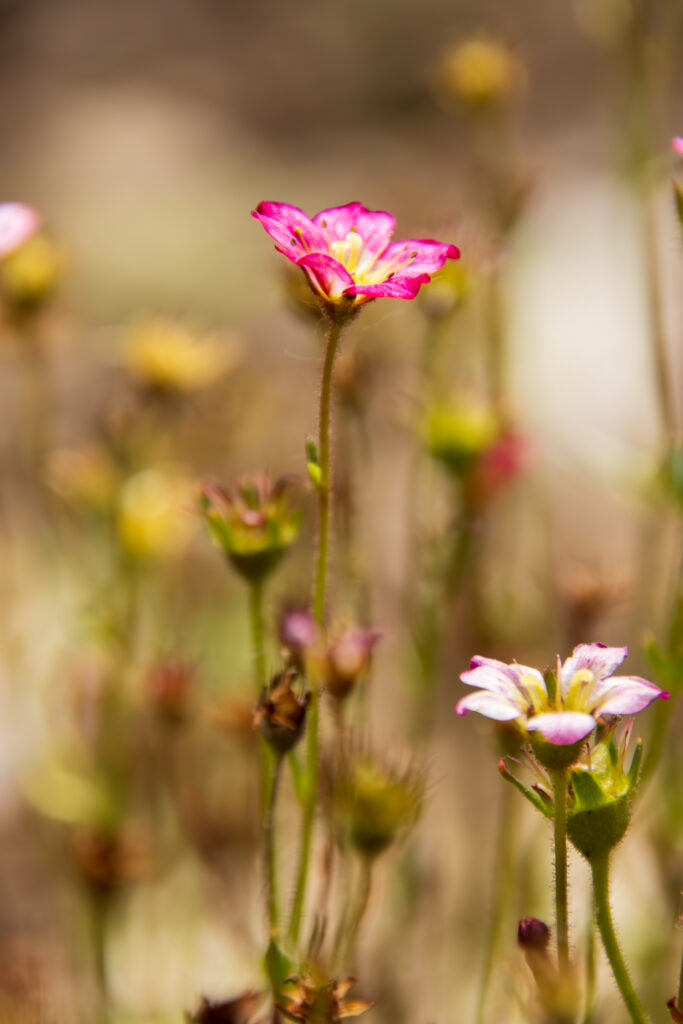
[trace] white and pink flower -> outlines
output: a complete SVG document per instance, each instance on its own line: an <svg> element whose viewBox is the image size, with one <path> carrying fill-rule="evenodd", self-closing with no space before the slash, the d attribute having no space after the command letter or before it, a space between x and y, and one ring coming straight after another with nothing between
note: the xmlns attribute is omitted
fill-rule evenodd
<svg viewBox="0 0 683 1024"><path fill-rule="evenodd" d="M293 263L304 270L314 290L328 304L347 303L354 306L382 297L412 299L448 259L458 259L459 251L455 246L427 239L392 241L396 221L391 214L381 211L371 211L357 202L321 211L311 219L298 207L278 202L262 202L252 214L275 241L277 250Z"/></svg>
<svg viewBox="0 0 683 1024"><path fill-rule="evenodd" d="M507 665L497 660L478 656L473 657L469 670L460 676L463 682L479 689L458 701L456 712L461 716L473 711L497 721L516 721L529 733L537 733L553 745L568 746L587 738L593 732L601 716L631 716L645 709L657 698L667 699L670 695L648 680L635 676L614 676L614 672L627 656L628 647L608 647L598 643L577 645L569 659L559 666L550 692L543 675L537 669L515 663Z"/></svg>

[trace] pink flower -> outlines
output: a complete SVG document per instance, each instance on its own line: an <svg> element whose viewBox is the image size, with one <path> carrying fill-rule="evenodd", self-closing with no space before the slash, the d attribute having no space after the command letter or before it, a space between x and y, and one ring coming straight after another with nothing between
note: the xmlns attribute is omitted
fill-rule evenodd
<svg viewBox="0 0 683 1024"><path fill-rule="evenodd" d="M607 647L598 643L578 645L561 667L559 661L553 694L549 692L544 677L538 670L516 663L508 665L496 660L477 656L472 659L470 669L461 675L461 680L468 685L480 687L477 691L461 699L455 709L460 716L474 711L497 721L516 721L530 733L537 732L554 745L567 746L587 738L595 728L599 717L604 715L631 716L643 710L657 698L667 699L670 695L651 682L637 676L614 676L613 673L627 656L627 647Z"/></svg>
<svg viewBox="0 0 683 1024"><path fill-rule="evenodd" d="M38 216L34 210L22 204L13 202L0 203L0 258L4 258L21 245L34 233L38 226Z"/></svg>
<svg viewBox="0 0 683 1024"><path fill-rule="evenodd" d="M672 147L674 151L678 156L683 157L683 137L679 136L672 139Z"/></svg>
<svg viewBox="0 0 683 1024"><path fill-rule="evenodd" d="M344 302L356 306L379 297L412 299L435 272L441 269L447 259L458 259L459 251L455 246L430 240L391 241L395 226L394 216L382 211L371 211L357 202L324 210L311 219L299 208L285 203L263 202L252 213L276 242L277 250L305 271L313 288L326 303L337 304Z"/></svg>

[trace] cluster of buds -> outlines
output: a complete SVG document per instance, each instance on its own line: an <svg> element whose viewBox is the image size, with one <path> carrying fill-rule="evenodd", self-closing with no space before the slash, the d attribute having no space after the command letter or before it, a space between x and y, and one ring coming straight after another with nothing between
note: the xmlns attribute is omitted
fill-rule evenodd
<svg viewBox="0 0 683 1024"><path fill-rule="evenodd" d="M462 487L463 499L470 510L475 511L486 506L502 485L520 475L526 467L527 451L525 442L518 434L502 423L498 415L488 405L462 396L456 403L435 403L427 411L422 424L423 441L432 456L445 466Z"/></svg>
<svg viewBox="0 0 683 1024"><path fill-rule="evenodd" d="M123 365L137 383L148 392L164 395L177 395L193 393L209 387L234 366L238 356L237 345L229 340L199 333L177 320L157 318L133 328L128 334L123 353Z"/></svg>
<svg viewBox="0 0 683 1024"><path fill-rule="evenodd" d="M264 739L278 756L282 756L290 751L299 741L303 733L310 694L294 688L300 674L294 669L288 669L275 675L270 684L260 695L253 717L253 724L260 732Z"/></svg>
<svg viewBox="0 0 683 1024"><path fill-rule="evenodd" d="M373 628L347 627L334 630L326 639L307 610L292 609L283 615L280 622L280 640L292 664L296 665L311 678L319 682L334 699L341 702L351 695L359 681L370 671L374 649L382 634Z"/></svg>
<svg viewBox="0 0 683 1024"><path fill-rule="evenodd" d="M340 839L344 845L348 844L363 856L372 859L382 853L400 836L408 832L420 817L424 792L424 780L422 775L413 765L401 770L368 753L356 753L346 760L341 771L332 781L332 808Z"/></svg>
<svg viewBox="0 0 683 1024"><path fill-rule="evenodd" d="M214 543L220 548L240 574L248 581L255 584L260 583L275 569L286 552L298 537L302 519L302 507L291 478L280 478L274 484L265 473L254 477L239 479L230 491L206 483L201 489L200 508Z"/></svg>

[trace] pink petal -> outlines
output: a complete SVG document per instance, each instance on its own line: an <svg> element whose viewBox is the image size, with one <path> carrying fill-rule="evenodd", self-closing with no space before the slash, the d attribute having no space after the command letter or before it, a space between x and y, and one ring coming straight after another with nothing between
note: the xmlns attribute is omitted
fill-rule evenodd
<svg viewBox="0 0 683 1024"><path fill-rule="evenodd" d="M289 204L273 202L261 202L251 215L260 221L266 231L276 242L279 251L293 262L310 252L327 252L328 247L323 233L302 210Z"/></svg>
<svg viewBox="0 0 683 1024"><path fill-rule="evenodd" d="M670 694L642 677L611 677L598 684L594 689L591 696L599 699L593 711L597 714L632 715L644 710L657 698L668 699Z"/></svg>
<svg viewBox="0 0 683 1024"><path fill-rule="evenodd" d="M23 243L34 233L38 225L38 215L32 208L19 203L8 202L0 204L0 257L6 256Z"/></svg>
<svg viewBox="0 0 683 1024"><path fill-rule="evenodd" d="M675 137L672 141L672 147L675 153L683 158L683 137Z"/></svg>
<svg viewBox="0 0 683 1024"><path fill-rule="evenodd" d="M471 660L469 669L460 675L461 681L468 685L477 687L501 694L519 695L518 684L520 680L519 665L508 665L496 659L492 659L481 656L474 656Z"/></svg>
<svg viewBox="0 0 683 1024"><path fill-rule="evenodd" d="M353 285L353 279L343 265L331 256L324 253L312 253L295 261L297 265L304 269L316 290L326 299L339 299L346 294L350 294L349 287Z"/></svg>
<svg viewBox="0 0 683 1024"><path fill-rule="evenodd" d="M415 278L391 279L377 284L369 285L355 284L344 291L346 295L364 295L370 298L379 298L384 297L404 299L411 299L415 298L422 284L430 282L430 276L425 274Z"/></svg>
<svg viewBox="0 0 683 1024"><path fill-rule="evenodd" d="M596 728L596 720L590 715L578 712L550 712L536 716L528 721L526 727L529 732L537 731L552 744L560 746L571 745L587 737Z"/></svg>
<svg viewBox="0 0 683 1024"><path fill-rule="evenodd" d="M579 670L586 669L594 673L598 679L610 676L628 655L628 647L608 647L599 643L581 644L575 647L571 657L565 660L561 670L561 677L563 692L567 688L573 675Z"/></svg>
<svg viewBox="0 0 683 1024"><path fill-rule="evenodd" d="M510 721L517 718L523 717L523 712L510 701L506 700L503 696L482 690L468 695L461 699L456 706L456 713L462 717L472 710L496 721Z"/></svg>
<svg viewBox="0 0 683 1024"><path fill-rule="evenodd" d="M377 272L387 266L387 274L392 273L395 278L405 277L410 278L418 277L423 274L432 275L442 268L447 259L458 259L460 254L458 249L454 245L441 243L431 240L408 239L400 242L393 243L386 248L377 267Z"/></svg>
<svg viewBox="0 0 683 1024"><path fill-rule="evenodd" d="M343 240L351 230L355 230L363 239L363 255L373 257L384 251L388 245L395 229L395 217L384 211L371 211L361 204L354 202L341 207L330 208L322 211L313 218L314 223L321 228L330 241Z"/></svg>

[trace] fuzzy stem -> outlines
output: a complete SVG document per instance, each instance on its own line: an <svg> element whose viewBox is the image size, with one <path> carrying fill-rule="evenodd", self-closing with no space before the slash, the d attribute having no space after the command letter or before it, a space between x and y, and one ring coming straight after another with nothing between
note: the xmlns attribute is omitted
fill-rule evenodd
<svg viewBox="0 0 683 1024"><path fill-rule="evenodd" d="M595 939L594 925L592 919L588 926L585 945L585 983L583 1024L595 1024L595 1001L596 979Z"/></svg>
<svg viewBox="0 0 683 1024"><path fill-rule="evenodd" d="M328 331L320 394L318 450L320 477L318 488L318 545L313 594L313 614L317 623L322 624L324 616L327 567L330 538L330 512L331 450L330 429L332 398L332 378L335 357L341 335L342 325L337 322L332 322Z"/></svg>
<svg viewBox="0 0 683 1024"><path fill-rule="evenodd" d="M619 946L614 928L609 901L609 854L594 857L591 861L594 900L596 919L606 954L625 1005L633 1024L648 1024L648 1019L633 987Z"/></svg>
<svg viewBox="0 0 683 1024"><path fill-rule="evenodd" d="M269 927L272 938L276 937L279 925L279 906L277 876L276 817L276 807L281 773L282 757L276 753L269 758L271 767L266 808L266 814L264 822L266 879Z"/></svg>
<svg viewBox="0 0 683 1024"><path fill-rule="evenodd" d="M332 322L328 331L320 394L318 452L320 475L318 486L318 546L313 589L313 614L317 624L322 625L324 620L327 567L330 537L330 509L331 453L330 432L334 360L343 328L341 322ZM318 772L318 740L319 696L315 684L312 688L307 718L306 786L303 812L299 867L288 936L294 945L298 941L307 885L317 794Z"/></svg>
<svg viewBox="0 0 683 1024"><path fill-rule="evenodd" d="M567 879L567 768L551 770L554 800L554 842L556 931L558 966L560 973L564 974L569 968L568 892Z"/></svg>
<svg viewBox="0 0 683 1024"><path fill-rule="evenodd" d="M344 966L353 954L363 918L367 909L372 886L373 869L374 861L372 857L364 856L361 860L361 873L356 902L344 941L345 957Z"/></svg>
<svg viewBox="0 0 683 1024"><path fill-rule="evenodd" d="M511 892L514 884L513 876L514 824L515 803L512 798L514 791L510 788L503 788L501 794L495 864L494 868L492 900L487 931L476 1018L477 1024L483 1024L487 1003L487 999L503 927L508 913Z"/></svg>

